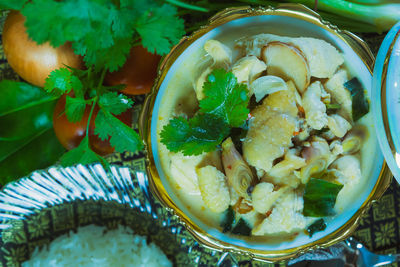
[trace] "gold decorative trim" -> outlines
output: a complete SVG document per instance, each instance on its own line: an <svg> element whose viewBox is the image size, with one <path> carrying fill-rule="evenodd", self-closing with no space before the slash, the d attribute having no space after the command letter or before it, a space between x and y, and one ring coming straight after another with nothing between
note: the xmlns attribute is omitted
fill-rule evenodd
<svg viewBox="0 0 400 267"><path fill-rule="evenodd" d="M331 33L340 39L352 48L356 54L360 57L372 75L373 66L375 61L372 53L365 42L355 35L347 31L342 31L335 26L324 20L314 11L300 4L282 4L275 8L269 7L261 8L240 7L228 8L220 12L211 18L208 25L201 28L188 37L184 37L171 51L164 59L160 65L158 77L150 94L146 99L140 118L139 125L140 132L146 143L146 150L147 170L149 174L149 182L151 190L156 197L169 209L174 213L200 243L212 249L232 252L236 253L245 254L258 260L269 262L276 262L290 259L314 249L327 247L345 239L355 230L362 215L368 210L372 203L382 195L390 184L392 176L385 162L384 163L376 184L367 199L356 213L341 227L334 232L314 242L295 248L278 251L264 251L245 248L224 242L211 236L191 221L189 217L182 212L175 204L170 197L163 186L155 165L151 143L151 123L152 113L157 93L167 73L174 62L182 53L186 48L203 35L215 28L232 20L253 16L266 15L277 15L297 18L311 23Z"/></svg>
<svg viewBox="0 0 400 267"><path fill-rule="evenodd" d="M381 84L381 109L382 119L385 131L386 137L387 138L389 147L394 158L396 157L396 153L397 153L393 140L390 129L388 116L387 103L386 98L387 100L387 88L386 84L388 68L390 56L392 53L394 46L395 45L398 38L400 38L400 32L398 32L393 39L393 40L385 56L385 59L382 71Z"/></svg>

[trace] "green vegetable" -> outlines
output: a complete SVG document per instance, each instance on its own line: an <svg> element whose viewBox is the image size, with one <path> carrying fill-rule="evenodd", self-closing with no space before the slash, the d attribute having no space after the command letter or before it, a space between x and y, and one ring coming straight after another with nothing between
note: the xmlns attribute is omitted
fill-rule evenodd
<svg viewBox="0 0 400 267"><path fill-rule="evenodd" d="M233 127L238 127L242 126L248 115L249 111L247 107L249 100L247 87L243 84L238 84L235 75L231 72L227 72L223 69L215 69L208 77L203 86L203 91L206 97L200 101L199 105L200 107L200 112L213 114L221 118L229 125Z"/></svg>
<svg viewBox="0 0 400 267"><path fill-rule="evenodd" d="M102 86L101 83L93 89L90 82L86 79L84 74L79 77L82 72L72 70L72 72L65 68L61 68L52 72L46 81L45 88L46 90L60 94L64 93L73 92L72 96L67 96L65 110L68 121L80 121L83 115L87 104L92 106L88 121L86 134L89 130L89 126L95 105L100 108L95 120L95 133L103 140L107 140L110 136L110 144L114 147L117 152L126 152L124 151L137 152L143 148L143 144L139 135L131 128L126 125L114 116L122 113L133 106L133 101L126 96L118 93L109 91L110 88ZM99 161L106 165L106 161L99 155L92 151L89 145L88 134L86 136L78 147L70 151L62 157L61 163L66 166L78 163L86 164ZM84 92L89 92L89 98L85 99L83 96Z"/></svg>
<svg viewBox="0 0 400 267"><path fill-rule="evenodd" d="M338 193L342 189L343 185L335 183L333 183L320 179L311 178L306 185L303 198L304 202L303 215L313 217L323 217L327 216L334 215L334 211L333 209L336 202L336 198Z"/></svg>
<svg viewBox="0 0 400 267"><path fill-rule="evenodd" d="M104 68L110 71L115 71L124 64L131 48L134 43L139 42L150 51L164 56L171 48L184 34L184 22L177 15L177 8L168 4L161 4L153 0L96 0L67 0L63 1L45 0L24 1L25 4L14 4L12 0L5 0L2 6L9 8L17 8L25 16L28 35L39 44L49 41L55 48L70 40L74 52L82 56L88 68L93 66L95 71L100 71Z"/></svg>
<svg viewBox="0 0 400 267"><path fill-rule="evenodd" d="M46 168L56 162L65 151L65 150L61 145L56 137L52 128L49 128L32 137L17 141L13 141L13 144L7 143L0 141L0 146L3 152L8 147L12 148L7 155L2 154L4 159L0 159L0 184L3 185L11 181L26 175L35 170Z"/></svg>
<svg viewBox="0 0 400 267"><path fill-rule="evenodd" d="M199 102L200 108L199 113L188 121L183 117L171 119L168 125L164 126L160 134L162 143L165 144L170 151L175 152L182 151L184 155L198 155L204 152L209 152L214 150L230 133L230 127L247 127L245 123L249 112L247 107L249 100L247 96L248 91L246 85L242 85L237 84L237 80L233 73L220 69L216 69L208 76L207 81L203 87L206 97Z"/></svg>
<svg viewBox="0 0 400 267"><path fill-rule="evenodd" d="M322 218L320 219L319 219L313 223L307 228L307 232L309 233L310 238L312 237L314 233L325 230L327 225L326 224L323 218Z"/></svg>
<svg viewBox="0 0 400 267"><path fill-rule="evenodd" d="M347 81L344 85L345 88L348 89L351 95L352 99L352 112L353 120L356 121L358 120L369 112L369 104L365 96L364 89L361 83L360 82L357 78L352 78L351 80Z"/></svg>
<svg viewBox="0 0 400 267"><path fill-rule="evenodd" d="M236 222L235 215L233 208L230 205L229 207L225 212L224 217L222 221L220 226L223 228L222 232L224 233L229 232L231 231Z"/></svg>
<svg viewBox="0 0 400 267"><path fill-rule="evenodd" d="M52 127L52 123L53 109L55 104L56 98L37 87L21 82L5 80L0 82L0 111L0 137L0 184L4 184L12 180L27 174L36 169L44 168L54 163L65 151L58 141L54 134Z"/></svg>
<svg viewBox="0 0 400 267"><path fill-rule="evenodd" d="M168 125L164 126L160 134L162 143L165 144L170 151L175 152L181 151L185 155L198 155L204 152L214 151L223 140L229 133L229 129L222 119L211 114L199 114L189 120L182 117L171 119Z"/></svg>
<svg viewBox="0 0 400 267"><path fill-rule="evenodd" d="M84 164L89 164L95 162L101 162L104 166L108 166L108 162L102 157L97 154L90 149L89 144L89 140L87 136L85 136L78 147L69 151L62 156L61 159L61 165L66 166L64 167L73 165L77 163Z"/></svg>
<svg viewBox="0 0 400 267"><path fill-rule="evenodd" d="M251 228L248 224L244 219L240 218L238 222L232 230L231 233L233 234L246 236L250 236L251 234Z"/></svg>

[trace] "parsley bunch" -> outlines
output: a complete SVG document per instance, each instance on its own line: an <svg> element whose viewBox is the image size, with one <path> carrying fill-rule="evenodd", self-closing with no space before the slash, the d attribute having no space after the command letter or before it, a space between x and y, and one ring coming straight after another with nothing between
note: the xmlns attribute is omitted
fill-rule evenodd
<svg viewBox="0 0 400 267"><path fill-rule="evenodd" d="M110 71L115 71L125 63L131 47L137 43L141 43L149 52L161 55L168 53L171 48L181 37L184 33L184 21L177 16L177 10L174 6L153 0L65 0L61 1L53 0L4 0L1 6L17 9L27 18L25 24L29 37L39 44L48 42L56 48L68 41L72 43L72 47L75 53L82 56L88 68L93 67L96 72L105 68Z"/></svg>
<svg viewBox="0 0 400 267"><path fill-rule="evenodd" d="M118 152L130 151L137 152L144 147L138 134L132 129L119 120L116 116L132 107L133 101L125 95L118 93L124 86L107 87L103 85L104 78L107 72L114 72L124 65L133 46L140 44L150 52L160 55L166 55L173 45L177 43L184 34L184 21L178 17L176 6L181 6L185 4L176 0L169 0L173 5L157 0L10 0L1 0L0 8L14 9L19 10L26 19L25 24L29 37L40 45L48 41L52 46L57 47L69 41L75 54L81 55L87 68L83 70L74 69L67 66L54 71L47 78L44 89L53 94L59 96L66 93L65 115L70 122L77 122L82 120L87 105L91 107L86 130L86 135L78 147L66 153L61 160L63 165L70 165L76 163L81 163L85 164L97 161L107 164L105 160L91 149L89 139L89 124L93 116L95 106L99 107L95 122L94 132L102 140L109 140L112 147ZM197 8L186 3L187 8Z"/></svg>
<svg viewBox="0 0 400 267"><path fill-rule="evenodd" d="M249 111L247 107L249 102L247 85L243 84L238 84L235 75L231 72L227 72L223 69L216 69L208 76L206 81L203 86L203 90L206 97L199 102L200 110L194 117L188 120L183 117L174 118L170 120L168 124L164 126L160 134L162 143L172 152L177 152L181 151L184 155L198 155L204 152L209 152L215 150L218 145L229 135L231 127L242 127L247 119Z"/></svg>

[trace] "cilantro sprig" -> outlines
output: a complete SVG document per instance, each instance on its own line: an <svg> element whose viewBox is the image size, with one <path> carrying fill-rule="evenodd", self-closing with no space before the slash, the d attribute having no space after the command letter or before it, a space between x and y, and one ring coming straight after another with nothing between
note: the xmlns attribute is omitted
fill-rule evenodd
<svg viewBox="0 0 400 267"><path fill-rule="evenodd" d="M39 44L49 41L53 46L57 47L67 42L71 42L75 53L82 56L88 68L93 67L96 71L100 71L104 68L111 72L120 68L125 62L133 45L139 42L152 53L163 55L169 52L170 48L184 35L184 21L178 17L176 7L168 4L161 4L154 0L66 0L62 1L50 0L33 0L31 1L18 1L18 4L6 5L11 7L18 8L26 18L25 24L29 37Z"/></svg>
<svg viewBox="0 0 400 267"><path fill-rule="evenodd" d="M171 119L168 124L164 126L160 134L161 141L170 151L175 152L181 151L184 155L198 155L204 152L209 152L215 150L218 145L229 135L231 128L243 126L248 116L249 111L247 107L249 102L247 85L242 84L238 84L236 78L232 72L228 72L223 69L216 69L208 76L206 81L203 86L203 90L206 97L199 102L200 110L193 118L188 119L181 117Z"/></svg>
<svg viewBox="0 0 400 267"><path fill-rule="evenodd" d="M91 105L85 136L78 147L67 152L61 159L61 164L67 166L78 163L86 164L99 161L107 166L106 160L95 152L90 148L89 125L96 105L100 108L95 119L95 127L94 131L103 141L108 139L111 145L116 151L121 153L126 151L137 152L143 148L143 144L138 134L131 128L119 120L115 115L119 115L132 107L133 101L125 95L110 91L100 83L94 88L89 88L93 83L80 71L66 68L62 68L52 72L45 82L45 89L49 92L59 94L70 93L66 98L65 112L68 120L72 122L76 122L81 120L84 114L87 105ZM84 97L86 92L88 92L89 97Z"/></svg>

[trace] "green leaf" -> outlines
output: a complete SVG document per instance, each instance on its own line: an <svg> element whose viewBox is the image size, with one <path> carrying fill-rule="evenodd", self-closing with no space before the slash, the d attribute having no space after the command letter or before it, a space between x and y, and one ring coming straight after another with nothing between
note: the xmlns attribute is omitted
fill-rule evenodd
<svg viewBox="0 0 400 267"><path fill-rule="evenodd" d="M20 10L28 0L1 0L0 3L0 9L4 10L7 9Z"/></svg>
<svg viewBox="0 0 400 267"><path fill-rule="evenodd" d="M233 234L245 236L250 236L251 234L251 230L252 230L248 223L243 219L241 217L238 222L232 230L231 233Z"/></svg>
<svg viewBox="0 0 400 267"><path fill-rule="evenodd" d="M57 98L49 94L42 89L38 87L23 82L19 82L8 80L2 80L0 83L0 116L2 116L37 105L39 105L45 102L51 102Z"/></svg>
<svg viewBox="0 0 400 267"><path fill-rule="evenodd" d="M312 237L314 233L325 230L327 225L326 224L323 218L322 218L320 219L319 219L313 223L307 228L307 232L309 233L310 238Z"/></svg>
<svg viewBox="0 0 400 267"><path fill-rule="evenodd" d="M356 121L355 122L365 115L369 112L369 104L366 98L363 87L359 80L355 77L348 81L344 84L344 87L349 90L352 98L352 111L353 121Z"/></svg>
<svg viewBox="0 0 400 267"><path fill-rule="evenodd" d="M84 113L86 106L86 101L84 98L74 97L67 96L66 99L65 111L67 119L71 122L77 122L81 120L84 114Z"/></svg>
<svg viewBox="0 0 400 267"><path fill-rule="evenodd" d="M313 217L323 217L333 215L335 214L334 209L335 204L337 195L344 185L341 184L333 183L320 179L311 178L306 185L304 195L303 197L304 201L303 215Z"/></svg>
<svg viewBox="0 0 400 267"><path fill-rule="evenodd" d="M59 69L52 71L49 76L46 80L45 84L44 89L49 92L55 92L59 94L69 93L73 88L75 95L83 96L82 92L83 86L79 78L74 75L68 68L59 68Z"/></svg>
<svg viewBox="0 0 400 267"><path fill-rule="evenodd" d="M200 101L200 112L213 114L223 119L228 124L233 127L238 127L242 126L247 118L249 111L247 107L249 100L248 95L248 90L245 84L237 84L237 80L233 73L227 72L223 69L215 69L208 77L203 86L203 90L206 97Z"/></svg>
<svg viewBox="0 0 400 267"><path fill-rule="evenodd" d="M224 233L229 232L232 230L233 226L236 222L235 218L235 214L233 209L230 205L229 208L225 211L223 219L220 226L223 228L222 232Z"/></svg>
<svg viewBox="0 0 400 267"><path fill-rule="evenodd" d="M171 119L168 125L164 126L160 134L161 141L170 151L175 152L181 151L185 155L198 155L204 152L214 151L216 148L229 133L229 127L219 118L211 114L199 114L192 118L188 121L182 117Z"/></svg>
<svg viewBox="0 0 400 267"><path fill-rule="evenodd" d="M61 158L61 165L65 167L67 166L71 166L77 164L88 164L96 162L100 162L104 165L106 162L106 160L96 153L90 149L89 144L89 140L85 135L85 137L81 142L79 146L71 150L64 154Z"/></svg>
<svg viewBox="0 0 400 267"><path fill-rule="evenodd" d="M99 101L99 106L105 110L115 115L119 115L127 110L132 107L133 103L131 99L126 96L122 94L118 94L117 92L109 92L100 96Z"/></svg>
<svg viewBox="0 0 400 267"><path fill-rule="evenodd" d="M126 151L135 152L142 150L143 146L142 140L138 134L131 128L112 115L110 112L101 109L97 115L95 122L95 133L103 140L107 139L110 135L110 143L113 148L114 146L116 151L122 153Z"/></svg>
<svg viewBox="0 0 400 267"><path fill-rule="evenodd" d="M35 135L39 132L45 129L52 127L52 122L54 107L56 103L56 100L51 100L47 99L48 101L39 103L41 102L37 101L35 105L28 105L23 109L18 110L0 117L0 140L7 141L23 139L27 137Z"/></svg>
<svg viewBox="0 0 400 267"><path fill-rule="evenodd" d="M64 152L65 150L59 142L52 128L48 128L35 136L27 138L23 140L10 142L0 141L0 167L0 184L4 185L6 183L26 175L35 170L46 168L54 164ZM8 152L7 156L2 152Z"/></svg>
<svg viewBox="0 0 400 267"><path fill-rule="evenodd" d="M143 13L135 22L136 30L139 34L142 40L142 45L151 53L156 53L160 55L164 55L168 53L174 44L176 44L185 33L184 28L184 21L176 16L177 12L176 7L165 4L161 6L155 6Z"/></svg>

